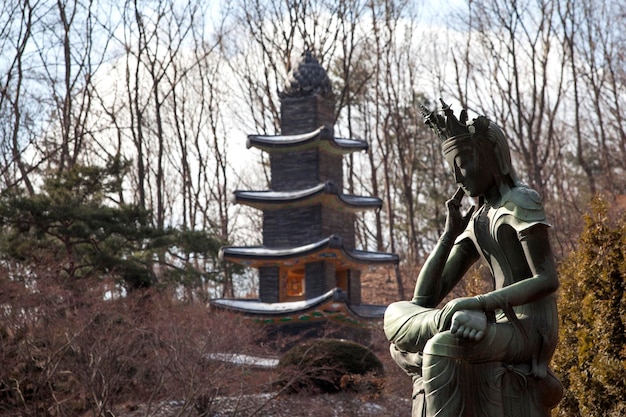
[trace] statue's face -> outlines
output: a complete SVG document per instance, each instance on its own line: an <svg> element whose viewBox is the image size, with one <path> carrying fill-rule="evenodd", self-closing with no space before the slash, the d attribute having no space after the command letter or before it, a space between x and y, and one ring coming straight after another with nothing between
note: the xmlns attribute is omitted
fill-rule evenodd
<svg viewBox="0 0 626 417"><path fill-rule="evenodd" d="M473 197L486 196L495 190L497 191L497 185L493 173L493 169L497 167L495 158L485 158L482 152L472 145L454 147L448 151L445 156L448 163L454 175L455 180L463 189L467 195Z"/></svg>

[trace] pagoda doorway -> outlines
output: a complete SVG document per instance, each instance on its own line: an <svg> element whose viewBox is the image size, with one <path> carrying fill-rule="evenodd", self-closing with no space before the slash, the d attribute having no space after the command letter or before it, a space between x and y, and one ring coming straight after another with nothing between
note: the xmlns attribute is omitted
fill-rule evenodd
<svg viewBox="0 0 626 417"><path fill-rule="evenodd" d="M306 289L305 284L305 272L304 268L290 268L282 267L280 275L281 279L280 292L280 302L300 301L305 299L305 293Z"/></svg>
<svg viewBox="0 0 626 417"><path fill-rule="evenodd" d="M336 283L336 287L347 293L348 291L349 286L350 270L348 269L345 269L341 270L337 270L335 275Z"/></svg>

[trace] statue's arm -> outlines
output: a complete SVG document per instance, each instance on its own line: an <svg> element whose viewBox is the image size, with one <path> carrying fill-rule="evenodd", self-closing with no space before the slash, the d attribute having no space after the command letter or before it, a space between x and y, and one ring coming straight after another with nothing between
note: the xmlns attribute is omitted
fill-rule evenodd
<svg viewBox="0 0 626 417"><path fill-rule="evenodd" d="M419 273L416 284L412 302L424 307L436 307L454 287L473 264L478 260L479 256L474 245L470 239L464 239L454 245L445 233L427 259Z"/></svg>
<svg viewBox="0 0 626 417"><path fill-rule="evenodd" d="M478 259L478 254L471 240L463 239L455 243L456 238L467 228L475 210L474 205L464 215L461 211L461 202L465 192L459 187L453 196L446 202L447 216L443 234L421 269L417 279L412 302L423 307L434 308L447 295L473 263Z"/></svg>
<svg viewBox="0 0 626 417"><path fill-rule="evenodd" d="M521 233L520 241L532 276L505 287L486 294L479 297L485 311L491 311L508 305L512 306L521 305L535 301L555 292L559 286L556 265L548 235L548 227L543 224L539 224L522 233Z"/></svg>

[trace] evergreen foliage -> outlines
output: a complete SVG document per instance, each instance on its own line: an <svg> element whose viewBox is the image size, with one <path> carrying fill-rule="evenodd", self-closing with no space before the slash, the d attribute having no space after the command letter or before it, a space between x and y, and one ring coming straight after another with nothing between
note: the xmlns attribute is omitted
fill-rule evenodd
<svg viewBox="0 0 626 417"><path fill-rule="evenodd" d="M599 198L593 202L591 212L584 217L584 229L579 240L579 247L563 261L560 271L561 284L559 309L560 319L560 344L555 357L554 364L566 388L566 395L560 406L559 415L592 417L621 416L626 414L626 306L625 285L626 265L626 214L614 221L609 214L608 204Z"/></svg>
<svg viewBox="0 0 626 417"><path fill-rule="evenodd" d="M42 186L41 191L31 195L15 190L6 191L0 198L0 257L17 265L12 272L15 278L29 273L29 265L49 265L50 275L61 280L71 280L81 278L112 278L129 290L171 283L192 287L202 280L218 280L221 268L203 268L204 263L191 260L209 259L209 266L221 265L218 256L221 240L203 231L160 229L153 226L151 213L138 205L114 201L114 197L121 194L121 184L126 167L117 160L105 167L77 166L65 173L48 176Z"/></svg>

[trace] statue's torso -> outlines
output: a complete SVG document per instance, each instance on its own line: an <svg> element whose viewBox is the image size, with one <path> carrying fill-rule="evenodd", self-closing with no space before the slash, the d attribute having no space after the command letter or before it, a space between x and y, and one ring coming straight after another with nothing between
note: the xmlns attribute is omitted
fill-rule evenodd
<svg viewBox="0 0 626 417"><path fill-rule="evenodd" d="M492 225L495 209L484 205L473 219L473 240L480 255L492 272L494 288L499 289L532 275L525 257L524 252L515 230L509 224Z"/></svg>
<svg viewBox="0 0 626 417"><path fill-rule="evenodd" d="M473 216L466 230L458 239L469 238L484 261L490 268L493 281L493 287L497 290L533 276L526 257L521 241L521 236L526 233L533 233L533 229L546 228L550 226L546 219L541 200L535 191L526 187L517 187L504 197L498 207L483 205ZM544 314L555 314L556 308L554 296L549 296L527 305L513 307L518 316Z"/></svg>

